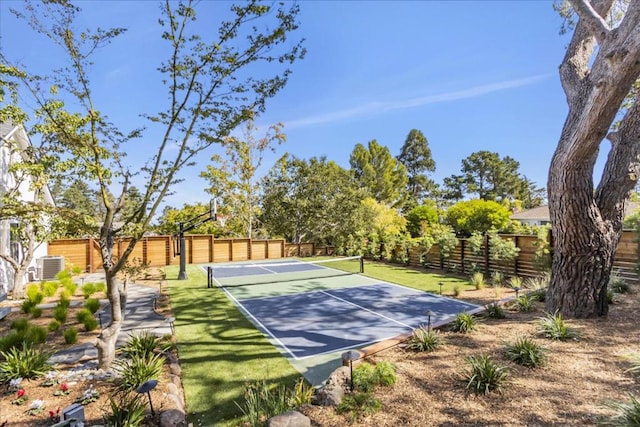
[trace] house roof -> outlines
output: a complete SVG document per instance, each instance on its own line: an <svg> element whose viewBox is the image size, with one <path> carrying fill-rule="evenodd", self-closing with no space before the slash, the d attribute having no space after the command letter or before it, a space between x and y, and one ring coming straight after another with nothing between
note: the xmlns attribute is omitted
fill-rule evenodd
<svg viewBox="0 0 640 427"><path fill-rule="evenodd" d="M550 221L549 209L548 205L544 205L538 207L523 211L512 214L510 219L524 221L522 220L548 222ZM640 202L627 202L625 205L625 212L624 216L628 217L640 208Z"/></svg>

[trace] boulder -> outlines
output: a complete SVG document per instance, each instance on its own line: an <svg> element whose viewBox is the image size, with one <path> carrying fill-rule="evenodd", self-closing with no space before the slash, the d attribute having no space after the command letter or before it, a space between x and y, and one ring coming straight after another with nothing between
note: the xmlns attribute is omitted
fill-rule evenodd
<svg viewBox="0 0 640 427"><path fill-rule="evenodd" d="M301 413L296 411L290 411L270 418L267 422L267 427L310 427L311 423L310 419Z"/></svg>
<svg viewBox="0 0 640 427"><path fill-rule="evenodd" d="M160 418L160 427L185 427L187 426L185 413L178 410L168 410L161 413Z"/></svg>

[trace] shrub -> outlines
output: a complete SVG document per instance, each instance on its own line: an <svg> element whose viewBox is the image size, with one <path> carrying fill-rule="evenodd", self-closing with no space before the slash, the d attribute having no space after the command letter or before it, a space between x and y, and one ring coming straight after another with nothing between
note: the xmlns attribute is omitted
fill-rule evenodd
<svg viewBox="0 0 640 427"><path fill-rule="evenodd" d="M293 389L291 393L291 403L290 401L292 407L300 407L307 404L311 404L315 390L312 386L307 383L303 377L300 377L296 382Z"/></svg>
<svg viewBox="0 0 640 427"><path fill-rule="evenodd" d="M25 314L29 314L34 307L36 307L36 303L28 299L25 299L21 304L21 311Z"/></svg>
<svg viewBox="0 0 640 427"><path fill-rule="evenodd" d="M35 306L37 307L32 307L30 312L32 317L35 318L39 318L42 316L42 312L43 310L39 307Z"/></svg>
<svg viewBox="0 0 640 427"><path fill-rule="evenodd" d="M370 392L375 386L388 386L394 384L397 379L395 366L389 362L383 361L378 363L374 366L368 363L361 363L353 372L353 377L354 389L364 392Z"/></svg>
<svg viewBox="0 0 640 427"><path fill-rule="evenodd" d="M92 298L88 298L90 299L87 299L84 305L84 307L88 310L93 314L94 314L98 311L100 307L100 303L99 300Z"/></svg>
<svg viewBox="0 0 640 427"><path fill-rule="evenodd" d="M57 273L56 278L57 280L62 281L66 279L71 279L72 274L70 273L72 272L66 269Z"/></svg>
<svg viewBox="0 0 640 427"><path fill-rule="evenodd" d="M90 317L86 317L82 323L83 323L85 330L85 331L90 332L94 330L98 327L98 322L93 315L88 316Z"/></svg>
<svg viewBox="0 0 640 427"><path fill-rule="evenodd" d="M84 323L87 318L93 317L93 314L88 310L89 309L83 308L76 313L76 318L79 323Z"/></svg>
<svg viewBox="0 0 640 427"><path fill-rule="evenodd" d="M608 288L612 290L613 292L621 294L630 292L630 287L626 280L622 277L617 272L613 272L610 276L608 284Z"/></svg>
<svg viewBox="0 0 640 427"><path fill-rule="evenodd" d="M159 339L149 331L145 330L139 334L130 336L126 343L120 348L119 352L126 354L128 358L139 357L149 357L154 354L159 345Z"/></svg>
<svg viewBox="0 0 640 427"><path fill-rule="evenodd" d="M455 319L451 324L451 329L453 332L466 333L470 332L474 330L476 326L476 319L472 315L462 312L457 314Z"/></svg>
<svg viewBox="0 0 640 427"><path fill-rule="evenodd" d="M498 319L502 319L506 318L506 314L505 311L501 305L500 305L496 302L495 302L485 306L485 315L490 318Z"/></svg>
<svg viewBox="0 0 640 427"><path fill-rule="evenodd" d="M96 285L95 286L96 292L106 292L106 284L103 282L98 282L94 284Z"/></svg>
<svg viewBox="0 0 640 427"><path fill-rule="evenodd" d="M90 298L92 294L96 292L95 284L90 282L83 285L82 284L81 290L84 297L86 299Z"/></svg>
<svg viewBox="0 0 640 427"><path fill-rule="evenodd" d="M640 401L634 396L630 395L630 403L614 402L610 403L607 405L616 411L616 415L612 417L609 421L602 424L618 427L635 427L640 426Z"/></svg>
<svg viewBox="0 0 640 427"><path fill-rule="evenodd" d="M550 281L550 277L548 274L544 274L536 277L530 277L526 279L523 283L524 287L532 291L545 290L547 289Z"/></svg>
<svg viewBox="0 0 640 427"><path fill-rule="evenodd" d="M533 302L532 298L525 294L526 295L521 295L517 297L514 301L514 306L518 311L525 312L531 311L533 308Z"/></svg>
<svg viewBox="0 0 640 427"><path fill-rule="evenodd" d="M0 354L4 360L0 365L0 381L6 382L12 379L24 378L31 379L39 378L51 369L51 365L47 362L52 353L36 350L30 345L24 342L20 348L15 347L5 352L3 350Z"/></svg>
<svg viewBox="0 0 640 427"><path fill-rule="evenodd" d="M58 288L58 283L56 282L44 281L40 283L40 288L45 297L50 297L54 296Z"/></svg>
<svg viewBox="0 0 640 427"><path fill-rule="evenodd" d="M622 356L623 359L631 363L631 368L628 369L624 372L629 372L636 373L640 372L640 353L631 353L633 354L629 354Z"/></svg>
<svg viewBox="0 0 640 427"><path fill-rule="evenodd" d="M39 285L35 283L32 283L27 286L26 291L26 299L30 301L35 302L35 304L37 304L41 303L44 298L44 296L40 290L40 289Z"/></svg>
<svg viewBox="0 0 640 427"><path fill-rule="evenodd" d="M25 332L30 326L30 325L29 321L25 318L18 318L20 319L13 320L10 325L10 329L21 332Z"/></svg>
<svg viewBox="0 0 640 427"><path fill-rule="evenodd" d="M608 304L615 304L616 302L616 294L613 290L608 288L607 291L607 300Z"/></svg>
<svg viewBox="0 0 640 427"><path fill-rule="evenodd" d="M502 272L498 271L493 271L491 274L491 281L494 286L501 286L504 281L504 276Z"/></svg>
<svg viewBox="0 0 640 427"><path fill-rule="evenodd" d="M462 287L460 284L456 284L455 286L454 284L453 290L454 296L458 297L459 296L461 295L462 291Z"/></svg>
<svg viewBox="0 0 640 427"><path fill-rule="evenodd" d="M67 289L65 289L60 292L60 299L58 303L58 305L65 305L67 308L70 304L70 301L71 295Z"/></svg>
<svg viewBox="0 0 640 427"><path fill-rule="evenodd" d="M13 348L19 347L25 343L25 331L14 331L0 337L0 351L8 351Z"/></svg>
<svg viewBox="0 0 640 427"><path fill-rule="evenodd" d="M547 289L540 289L539 290L533 291L530 295L531 298L540 302L545 302L546 300Z"/></svg>
<svg viewBox="0 0 640 427"><path fill-rule="evenodd" d="M71 296L75 294L77 289L77 285L76 283L69 279L69 280L62 281L63 286L68 293L68 296Z"/></svg>
<svg viewBox="0 0 640 427"><path fill-rule="evenodd" d="M509 286L514 289L518 288L519 289L523 288L522 287L522 280L521 278L517 276L514 276L509 279Z"/></svg>
<svg viewBox="0 0 640 427"><path fill-rule="evenodd" d="M105 427L134 427L142 425L145 418L146 403L140 394L135 396L127 395L120 395L118 402L112 397L109 398L109 403L110 411L103 415L103 419Z"/></svg>
<svg viewBox="0 0 640 427"><path fill-rule="evenodd" d="M467 389L473 389L476 393L487 394L493 391L500 392L503 384L509 375L506 367L497 364L487 355L482 355L477 357L469 356L466 360L468 367L464 374L463 378L467 383Z"/></svg>
<svg viewBox="0 0 640 427"><path fill-rule="evenodd" d="M40 326L36 325L30 325L30 327L26 330L24 339L26 343L35 344L40 344L45 342L47 337L47 333L46 329Z"/></svg>
<svg viewBox="0 0 640 427"><path fill-rule="evenodd" d="M118 386L119 390L128 392L136 389L138 386L151 379L159 377L164 363L164 357L159 354L155 354L148 356L135 356L129 359L120 359L115 362L115 370L120 374L120 382Z"/></svg>
<svg viewBox="0 0 640 427"><path fill-rule="evenodd" d="M77 336L78 332L76 328L72 326L67 328L62 332L65 340L66 345L67 344L75 344L77 341Z"/></svg>
<svg viewBox="0 0 640 427"><path fill-rule="evenodd" d="M60 304L62 301L62 299L58 305L54 307L53 311L53 315L54 319L63 324L65 323L67 318L68 308L65 306Z"/></svg>
<svg viewBox="0 0 640 427"><path fill-rule="evenodd" d="M545 317L538 318L537 325L537 333L547 338L555 340L565 340L577 338L579 335L576 330L567 326L560 313L551 314L547 313Z"/></svg>
<svg viewBox="0 0 640 427"><path fill-rule="evenodd" d="M390 386L396 383L397 379L396 371L396 367L392 363L385 361L381 361L376 364L374 369L375 381L375 385L386 386Z"/></svg>
<svg viewBox="0 0 640 427"><path fill-rule="evenodd" d="M348 413L350 420L352 423L358 420L361 416L372 415L381 409L381 404L380 400L370 395L370 393L362 392L346 395L343 400L336 409L338 414L343 414Z"/></svg>
<svg viewBox="0 0 640 427"><path fill-rule="evenodd" d="M485 285L485 279L483 273L479 272L476 272L471 276L470 281L472 285L474 285L475 289L478 290L484 289Z"/></svg>
<svg viewBox="0 0 640 427"><path fill-rule="evenodd" d="M540 346L532 340L526 337L520 337L515 342L506 344L506 356L512 361L521 365L529 367L537 367L543 365L546 360L546 349Z"/></svg>
<svg viewBox="0 0 640 427"><path fill-rule="evenodd" d="M74 275L80 275L82 272L82 268L79 266L75 266L75 265L71 267L71 273Z"/></svg>
<svg viewBox="0 0 640 427"><path fill-rule="evenodd" d="M286 412L290 409L289 398L285 386L271 387L263 380L252 384L247 385L243 393L243 404L234 403L241 410L250 426L264 426L264 420L276 415Z"/></svg>
<svg viewBox="0 0 640 427"><path fill-rule="evenodd" d="M440 337L437 331L427 329L423 325L421 327L414 329L412 335L407 344L406 348L416 351L423 352L430 352L435 350L440 344Z"/></svg>
<svg viewBox="0 0 640 427"><path fill-rule="evenodd" d="M55 332L59 330L61 326L60 322L56 320L52 320L48 325L48 330L52 332Z"/></svg>

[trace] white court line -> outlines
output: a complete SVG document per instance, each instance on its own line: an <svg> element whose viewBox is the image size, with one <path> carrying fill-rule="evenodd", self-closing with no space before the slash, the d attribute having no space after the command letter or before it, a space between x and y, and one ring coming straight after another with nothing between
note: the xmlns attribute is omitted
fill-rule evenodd
<svg viewBox="0 0 640 427"><path fill-rule="evenodd" d="M393 322L399 324L412 330L415 329L411 326L396 320L377 312L364 307L341 298L331 294L325 291L319 291L322 293L333 298L363 310ZM366 285L369 286L371 285Z"/></svg>

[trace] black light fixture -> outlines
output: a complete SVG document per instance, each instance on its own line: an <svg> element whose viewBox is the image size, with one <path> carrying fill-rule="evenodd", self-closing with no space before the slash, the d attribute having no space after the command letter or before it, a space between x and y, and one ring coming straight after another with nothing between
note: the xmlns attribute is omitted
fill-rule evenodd
<svg viewBox="0 0 640 427"><path fill-rule="evenodd" d="M350 390L352 391L354 390L353 373L353 362L359 359L360 359L360 353L355 350L351 350L346 352L345 351L342 355L342 359L343 363L344 366L344 362L348 362L349 363L350 371Z"/></svg>
<svg viewBox="0 0 640 427"><path fill-rule="evenodd" d="M514 290L516 294L516 299L518 298L519 290L520 292L520 287L513 287Z"/></svg>
<svg viewBox="0 0 640 427"><path fill-rule="evenodd" d="M429 310L428 309L425 313L427 316L428 321L427 323L427 327L428 331L430 331L431 323L431 316L434 315L433 311Z"/></svg>
<svg viewBox="0 0 640 427"><path fill-rule="evenodd" d="M145 382L136 388L136 392L140 394L146 393L148 397L152 416L155 416L154 407L153 409L150 393L157 385L158 380L152 379Z"/></svg>
<svg viewBox="0 0 640 427"><path fill-rule="evenodd" d="M442 289L444 285L444 283L442 282L438 282L439 288L440 286L439 290L439 294L442 295Z"/></svg>

